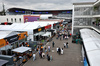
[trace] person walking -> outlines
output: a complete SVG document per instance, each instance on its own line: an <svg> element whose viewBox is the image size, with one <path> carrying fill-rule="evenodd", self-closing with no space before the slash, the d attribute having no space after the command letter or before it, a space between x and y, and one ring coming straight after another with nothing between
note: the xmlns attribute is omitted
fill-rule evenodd
<svg viewBox="0 0 100 66"><path fill-rule="evenodd" d="M47 60L49 55L47 51Z"/></svg>
<svg viewBox="0 0 100 66"><path fill-rule="evenodd" d="M66 47L66 43L64 41L63 45L64 43L64 49Z"/></svg>
<svg viewBox="0 0 100 66"><path fill-rule="evenodd" d="M48 50L50 53L50 46L48 46Z"/></svg>
<svg viewBox="0 0 100 66"><path fill-rule="evenodd" d="M56 49L58 54L58 47Z"/></svg>
<svg viewBox="0 0 100 66"><path fill-rule="evenodd" d="M42 51L40 51L40 58L42 58Z"/></svg>
<svg viewBox="0 0 100 66"><path fill-rule="evenodd" d="M33 55L33 61L35 61L36 57L35 52Z"/></svg>
<svg viewBox="0 0 100 66"><path fill-rule="evenodd" d="M68 48L68 42L66 42L66 48Z"/></svg>
<svg viewBox="0 0 100 66"><path fill-rule="evenodd" d="M63 47L61 50L61 54L63 55Z"/></svg>
<svg viewBox="0 0 100 66"><path fill-rule="evenodd" d="M52 54L50 57L50 61L52 61Z"/></svg>
<svg viewBox="0 0 100 66"><path fill-rule="evenodd" d="M50 56L48 56L48 61L50 61Z"/></svg>
<svg viewBox="0 0 100 66"><path fill-rule="evenodd" d="M53 48L55 44L53 40L52 45Z"/></svg>
<svg viewBox="0 0 100 66"><path fill-rule="evenodd" d="M45 58L45 54L46 53L42 52L42 58Z"/></svg>
<svg viewBox="0 0 100 66"><path fill-rule="evenodd" d="M46 46L45 48L45 54L47 51Z"/></svg>
<svg viewBox="0 0 100 66"><path fill-rule="evenodd" d="M59 46L58 50L59 56L61 54L61 50Z"/></svg>

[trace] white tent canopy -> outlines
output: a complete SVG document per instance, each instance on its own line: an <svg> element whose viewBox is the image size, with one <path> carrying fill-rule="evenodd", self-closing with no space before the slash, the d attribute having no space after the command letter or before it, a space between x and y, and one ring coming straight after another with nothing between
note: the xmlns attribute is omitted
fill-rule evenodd
<svg viewBox="0 0 100 66"><path fill-rule="evenodd" d="M9 30L9 31L27 31L29 36L28 37L28 41L30 38L32 41L34 41L34 38L33 37L34 34L33 34L34 32L33 31L34 29L38 29L39 27L38 26L40 26L40 29L41 27L44 27L48 25L51 25L51 28L53 28L53 24L58 22L58 21L34 21L34 22L27 22L27 23L14 23L11 25L8 26L8 25L0 25L0 30ZM30 35L31 35L31 36ZM30 36L30 37L29 37Z"/></svg>
<svg viewBox="0 0 100 66"><path fill-rule="evenodd" d="M80 31L82 39L83 39L83 41L86 52L90 65L91 66L100 66L100 35L93 30L87 29L81 29Z"/></svg>
<svg viewBox="0 0 100 66"><path fill-rule="evenodd" d="M23 53L29 50L31 50L31 48L27 47L18 47L18 48L11 50L14 52Z"/></svg>

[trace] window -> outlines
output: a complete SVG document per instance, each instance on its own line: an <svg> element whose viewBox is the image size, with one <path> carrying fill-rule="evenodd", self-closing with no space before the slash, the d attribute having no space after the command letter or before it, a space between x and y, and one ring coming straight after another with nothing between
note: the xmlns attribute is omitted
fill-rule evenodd
<svg viewBox="0 0 100 66"><path fill-rule="evenodd" d="M19 18L20 23L21 22L21 18Z"/></svg>
<svg viewBox="0 0 100 66"><path fill-rule="evenodd" d="M15 17L15 21L16 23L16 19Z"/></svg>
<svg viewBox="0 0 100 66"><path fill-rule="evenodd" d="M7 17L7 21L8 23L8 19Z"/></svg>
<svg viewBox="0 0 100 66"><path fill-rule="evenodd" d="M13 22L13 18L11 18L11 22Z"/></svg>

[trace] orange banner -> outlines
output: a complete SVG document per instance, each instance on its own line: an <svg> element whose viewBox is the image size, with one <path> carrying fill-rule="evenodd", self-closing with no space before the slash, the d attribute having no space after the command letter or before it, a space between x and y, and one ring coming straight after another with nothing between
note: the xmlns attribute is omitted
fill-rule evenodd
<svg viewBox="0 0 100 66"><path fill-rule="evenodd" d="M27 32L23 32L23 33L18 34L19 38L18 40L20 40L26 38L28 36Z"/></svg>
<svg viewBox="0 0 100 66"><path fill-rule="evenodd" d="M6 41L4 39L0 39L0 48L6 46Z"/></svg>

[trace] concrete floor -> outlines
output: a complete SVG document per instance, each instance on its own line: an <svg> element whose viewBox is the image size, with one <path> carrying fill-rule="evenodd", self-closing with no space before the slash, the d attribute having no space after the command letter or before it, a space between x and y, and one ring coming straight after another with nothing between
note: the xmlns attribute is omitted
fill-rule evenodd
<svg viewBox="0 0 100 66"><path fill-rule="evenodd" d="M39 55L37 52L36 59L34 62L32 58L25 63L24 66L83 66L83 62L80 62L84 60L82 60L81 49L81 45L79 44L75 44L71 42L72 40L72 38L67 39L69 40L64 40L60 41L60 39L57 40L55 36L53 39L53 40L46 45L47 48L47 45L50 45L52 50L54 50L54 52L49 52L49 55L52 55L53 59L52 61L47 61L46 57L45 59L40 59ZM64 48L64 54L62 55L58 55L56 51L57 46L58 47L63 48L63 43L66 42L68 41L69 45L69 48ZM55 46L56 47L52 48L52 42L53 41L55 42Z"/></svg>

